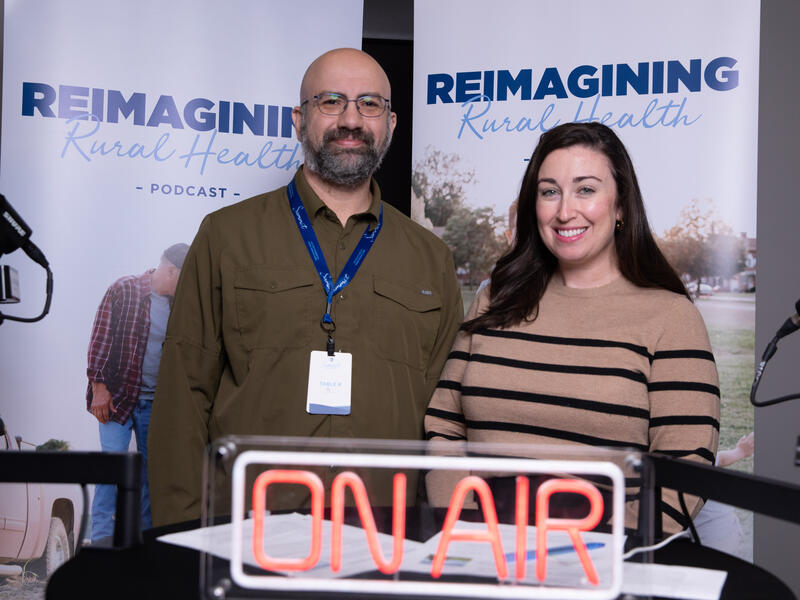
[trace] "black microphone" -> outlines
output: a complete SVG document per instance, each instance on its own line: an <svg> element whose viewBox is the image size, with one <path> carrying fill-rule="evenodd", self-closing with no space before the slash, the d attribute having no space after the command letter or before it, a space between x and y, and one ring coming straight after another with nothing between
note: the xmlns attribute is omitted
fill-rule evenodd
<svg viewBox="0 0 800 600"><path fill-rule="evenodd" d="M800 298L795 304L795 313L786 320L775 335L775 339L780 339L793 332L800 329Z"/></svg>
<svg viewBox="0 0 800 600"><path fill-rule="evenodd" d="M0 193L0 255L11 253L20 247L33 260L46 269L50 266L42 251L29 239L33 231L13 208L4 196Z"/></svg>
<svg viewBox="0 0 800 600"><path fill-rule="evenodd" d="M761 361L756 369L755 374L750 393L750 401L753 406L759 407L768 406L799 398L800 394L792 394L764 401L756 401L756 393L767 363L776 352L779 339L789 334L800 329L800 299L795 304L795 313L786 320L769 343L762 356Z"/></svg>

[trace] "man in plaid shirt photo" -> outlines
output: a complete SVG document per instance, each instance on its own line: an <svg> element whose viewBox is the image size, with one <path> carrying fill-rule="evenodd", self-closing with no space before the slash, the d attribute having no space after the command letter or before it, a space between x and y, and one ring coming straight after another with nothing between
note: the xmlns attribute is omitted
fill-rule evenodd
<svg viewBox="0 0 800 600"><path fill-rule="evenodd" d="M127 452L133 432L136 438L137 449L142 455L142 529L152 528L147 471L147 432L165 332L179 274L188 249L188 244L178 243L165 250L157 267L137 276L125 276L114 282L107 290L96 313L88 350L88 369L87 409L98 421L102 451ZM114 485L97 485L93 499L91 537L93 542L113 535L116 489Z"/></svg>

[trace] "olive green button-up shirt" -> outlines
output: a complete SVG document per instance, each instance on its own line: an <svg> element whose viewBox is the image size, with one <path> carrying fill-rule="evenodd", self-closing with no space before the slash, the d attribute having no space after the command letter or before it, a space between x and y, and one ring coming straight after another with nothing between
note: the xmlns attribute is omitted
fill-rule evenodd
<svg viewBox="0 0 800 600"><path fill-rule="evenodd" d="M335 351L352 353L351 415L311 415L306 410L310 351L326 349L327 336L319 324L326 307L326 295L292 216L285 187L213 212L204 219L182 268L163 351L149 434L150 492L155 525L198 517L204 451L208 443L226 434L309 436L398 439L422 439L424 414L464 313L451 252L442 241L389 205L383 204L383 227L351 283L334 297ZM350 218L344 227L307 184L301 168L294 179L335 282L367 226L376 224L381 204L380 189L373 181L370 210Z"/></svg>

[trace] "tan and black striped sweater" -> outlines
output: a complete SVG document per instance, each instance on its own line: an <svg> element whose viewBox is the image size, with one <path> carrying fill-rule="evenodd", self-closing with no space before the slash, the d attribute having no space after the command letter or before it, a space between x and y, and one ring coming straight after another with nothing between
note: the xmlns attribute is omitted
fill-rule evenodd
<svg viewBox="0 0 800 600"><path fill-rule="evenodd" d="M424 419L428 439L580 446L631 447L645 452L655 451L713 465L718 444L720 400L717 371L704 323L697 309L686 297L665 290L639 288L622 277L604 287L589 289L566 288L554 275L541 301L537 318L512 328L458 334ZM663 527L666 532L680 529L687 524L680 511L677 495L666 491L662 505ZM487 310L488 288L479 293L467 315L467 320ZM699 510L699 499L686 497L692 514ZM625 524L636 526L632 513Z"/></svg>

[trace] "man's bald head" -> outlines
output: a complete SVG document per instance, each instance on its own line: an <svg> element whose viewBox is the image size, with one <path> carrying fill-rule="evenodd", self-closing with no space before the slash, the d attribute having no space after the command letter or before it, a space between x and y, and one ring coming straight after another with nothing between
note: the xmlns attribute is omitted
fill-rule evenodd
<svg viewBox="0 0 800 600"><path fill-rule="evenodd" d="M388 149L397 118L390 108L391 89L387 75L375 59L362 51L350 48L340 48L325 53L311 63L302 80L299 106L293 108L292 117L298 139L302 144L305 160L304 165L307 175L320 178L330 184L352 188L366 183L379 166ZM362 115L355 100L366 97L385 99L384 112L378 115ZM346 101L341 112L320 109L317 98L323 94L331 94Z"/></svg>
<svg viewBox="0 0 800 600"><path fill-rule="evenodd" d="M300 101L308 100L322 91L339 92L336 88L351 84L359 83L373 89L368 89L362 92L380 95L387 99L391 99L391 89L388 77L383 69L377 61L365 52L351 48L340 48L326 52L312 62L305 72L300 89Z"/></svg>

